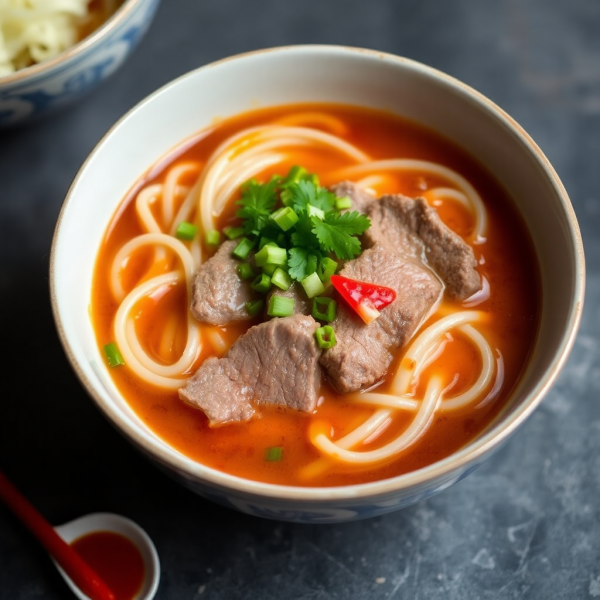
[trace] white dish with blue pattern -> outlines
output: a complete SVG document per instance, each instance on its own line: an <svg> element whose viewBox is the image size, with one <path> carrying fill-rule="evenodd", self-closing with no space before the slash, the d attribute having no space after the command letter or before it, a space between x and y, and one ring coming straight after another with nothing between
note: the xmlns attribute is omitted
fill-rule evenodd
<svg viewBox="0 0 600 600"><path fill-rule="evenodd" d="M114 73L126 60L147 30L157 10L159 0L127 0L113 16L97 30L79 43L56 57L0 78L0 128L17 125L45 115L78 99Z"/></svg>

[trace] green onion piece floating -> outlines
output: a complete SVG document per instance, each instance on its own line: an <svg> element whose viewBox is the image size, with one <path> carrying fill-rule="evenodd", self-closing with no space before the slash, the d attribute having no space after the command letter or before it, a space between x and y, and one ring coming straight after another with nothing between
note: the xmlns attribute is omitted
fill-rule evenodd
<svg viewBox="0 0 600 600"><path fill-rule="evenodd" d="M315 331L315 335L319 348L324 349L331 348L336 345L336 339L334 330L331 326L327 325L319 328Z"/></svg>
<svg viewBox="0 0 600 600"><path fill-rule="evenodd" d="M262 271L266 274L271 277L279 267L279 266L271 264L267 264L262 267Z"/></svg>
<svg viewBox="0 0 600 600"><path fill-rule="evenodd" d="M244 236L233 251L233 255L240 259L245 260L254 246L254 242Z"/></svg>
<svg viewBox="0 0 600 600"><path fill-rule="evenodd" d="M283 231L288 231L292 227L298 222L299 218L292 208L288 206L284 206L273 213L271 217L279 226Z"/></svg>
<svg viewBox="0 0 600 600"><path fill-rule="evenodd" d="M271 287L271 278L264 273L263 273L256 277L256 278L253 282L251 287L256 291L260 293L264 293L268 292Z"/></svg>
<svg viewBox="0 0 600 600"><path fill-rule="evenodd" d="M280 446L274 446L265 450L265 460L271 462L275 462L280 461L283 457L283 448Z"/></svg>
<svg viewBox="0 0 600 600"><path fill-rule="evenodd" d="M324 257L319 261L319 265L317 271L320 279L324 282L329 282L329 278L335 273L338 266L337 262L328 257Z"/></svg>
<svg viewBox="0 0 600 600"><path fill-rule="evenodd" d="M279 266L287 264L287 253L286 249L277 247L267 243L260 251L256 253L255 258L256 265L261 267L265 265L277 265Z"/></svg>
<svg viewBox="0 0 600 600"><path fill-rule="evenodd" d="M218 246L220 242L220 232L216 230L211 230L206 233L206 244L210 246Z"/></svg>
<svg viewBox="0 0 600 600"><path fill-rule="evenodd" d="M303 167L298 165L293 165L290 169L287 175L284 180L282 185L293 183L298 183L302 179L307 178L308 174L307 170Z"/></svg>
<svg viewBox="0 0 600 600"><path fill-rule="evenodd" d="M313 298L318 295L323 293L325 289L317 273L315 272L302 280L301 283L306 293L309 298Z"/></svg>
<svg viewBox="0 0 600 600"><path fill-rule="evenodd" d="M289 191L291 190L283 189L280 194L280 198L281 202L284 207L288 207L291 206L293 198L292 193Z"/></svg>
<svg viewBox="0 0 600 600"><path fill-rule="evenodd" d="M352 207L352 201L350 197L347 196L342 198L337 198L335 202L335 206L337 210L341 210L348 209Z"/></svg>
<svg viewBox="0 0 600 600"><path fill-rule="evenodd" d="M115 343L112 342L107 344L103 347L105 355L111 368L114 367L120 366L125 364L124 360L122 356Z"/></svg>
<svg viewBox="0 0 600 600"><path fill-rule="evenodd" d="M273 242L275 241L271 239L264 236L263 235L260 239L258 247L259 251L260 250L266 245L275 243Z"/></svg>
<svg viewBox="0 0 600 600"><path fill-rule="evenodd" d="M318 187L320 182L318 177L317 175L313 173L305 177L306 180L310 182L316 187Z"/></svg>
<svg viewBox="0 0 600 600"><path fill-rule="evenodd" d="M184 221L179 224L175 234L177 238L185 240L192 240L196 236L198 228L191 223Z"/></svg>
<svg viewBox="0 0 600 600"><path fill-rule="evenodd" d="M288 273L287 273L281 268L277 267L273 274L271 276L271 283L277 287L284 291L288 290L292 283L292 280Z"/></svg>
<svg viewBox="0 0 600 600"><path fill-rule="evenodd" d="M261 299L257 300L251 301L245 303L245 307L248 314L252 317L257 316L262 310L265 302Z"/></svg>
<svg viewBox="0 0 600 600"><path fill-rule="evenodd" d="M307 206L308 212L308 216L314 216L322 220L325 218L325 212L317 207L316 207L309 203Z"/></svg>
<svg viewBox="0 0 600 600"><path fill-rule="evenodd" d="M245 280L252 278L254 276L254 272L251 265L248 263L244 262L237 265L237 271L240 279Z"/></svg>
<svg viewBox="0 0 600 600"><path fill-rule="evenodd" d="M271 462L281 461L283 456L283 448L278 446L276 447L270 447L266 449L265 454L265 460Z"/></svg>
<svg viewBox="0 0 600 600"><path fill-rule="evenodd" d="M241 227L234 227L228 226L223 229L223 232L228 239L236 239L244 234L244 229Z"/></svg>
<svg viewBox="0 0 600 600"><path fill-rule="evenodd" d="M337 312L337 303L334 299L327 297L315 297L313 301L312 315L315 319L327 322L331 322L335 320Z"/></svg>
<svg viewBox="0 0 600 600"><path fill-rule="evenodd" d="M267 314L272 317L286 317L294 314L295 299L274 294L270 297Z"/></svg>

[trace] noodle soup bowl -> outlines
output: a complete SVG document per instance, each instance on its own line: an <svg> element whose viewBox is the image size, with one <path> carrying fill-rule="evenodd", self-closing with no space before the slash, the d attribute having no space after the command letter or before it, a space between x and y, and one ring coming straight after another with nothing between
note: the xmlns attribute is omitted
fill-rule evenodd
<svg viewBox="0 0 600 600"><path fill-rule="evenodd" d="M7 128L34 120L78 100L119 69L137 46L153 20L160 0L125 0L124 4L106 22L77 44L52 58L0 78L0 128Z"/></svg>
<svg viewBox="0 0 600 600"><path fill-rule="evenodd" d="M265 50L226 59L191 72L163 87L125 115L104 137L81 168L67 196L58 220L52 247L50 281L53 312L58 332L71 365L101 413L140 451L159 468L203 497L252 515L303 523L322 523L352 520L384 514L423 500L464 478L513 436L534 411L558 375L570 351L580 322L584 289L584 258L579 229L569 198L553 168L529 135L495 104L463 83L427 66L400 57L359 49L330 46L298 46ZM223 473L188 458L154 434L134 412L116 388L97 343L89 312L95 260L108 224L122 199L144 172L181 143L216 120L254 108L302 102L335 102L391 111L433 129L478 158L512 196L532 237L541 275L541 320L531 357L504 409L483 433L450 456L416 471L369 483L324 488L267 484Z"/></svg>

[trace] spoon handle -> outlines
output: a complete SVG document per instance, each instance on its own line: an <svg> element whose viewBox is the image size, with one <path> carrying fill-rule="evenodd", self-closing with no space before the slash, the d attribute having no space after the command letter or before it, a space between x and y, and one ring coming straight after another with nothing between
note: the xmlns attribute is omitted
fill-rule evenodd
<svg viewBox="0 0 600 600"><path fill-rule="evenodd" d="M30 503L0 471L0 497L12 511L26 526L31 532L42 544L80 589L93 600L115 600L113 593L91 568L58 534L55 530Z"/></svg>

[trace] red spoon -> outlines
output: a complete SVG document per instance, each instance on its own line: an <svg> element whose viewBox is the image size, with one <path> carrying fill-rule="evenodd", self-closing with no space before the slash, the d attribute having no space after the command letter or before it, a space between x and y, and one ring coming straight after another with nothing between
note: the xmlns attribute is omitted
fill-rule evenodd
<svg viewBox="0 0 600 600"><path fill-rule="evenodd" d="M46 521L43 517L0 471L0 497L13 512L42 544L54 559L62 568L79 588L92 600L115 600L114 596L108 587L86 562L77 554L73 548L60 537L51 524Z"/></svg>

